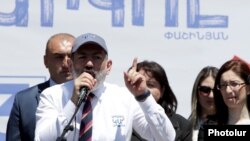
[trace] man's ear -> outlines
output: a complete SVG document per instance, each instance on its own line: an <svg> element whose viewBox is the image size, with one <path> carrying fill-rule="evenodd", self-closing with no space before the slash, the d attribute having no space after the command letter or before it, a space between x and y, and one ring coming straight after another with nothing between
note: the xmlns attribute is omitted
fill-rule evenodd
<svg viewBox="0 0 250 141"><path fill-rule="evenodd" d="M112 66L112 60L108 60L107 63L107 74L109 74L111 70Z"/></svg>
<svg viewBox="0 0 250 141"><path fill-rule="evenodd" d="M43 59L45 67L48 68L48 61L46 55L44 55Z"/></svg>

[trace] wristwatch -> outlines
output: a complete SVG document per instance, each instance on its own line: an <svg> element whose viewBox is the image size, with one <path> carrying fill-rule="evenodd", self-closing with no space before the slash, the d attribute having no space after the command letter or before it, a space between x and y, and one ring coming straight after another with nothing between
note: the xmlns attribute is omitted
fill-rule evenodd
<svg viewBox="0 0 250 141"><path fill-rule="evenodd" d="M140 102L144 102L149 95L150 97L150 91L148 89L144 94L137 96L135 96L135 99Z"/></svg>

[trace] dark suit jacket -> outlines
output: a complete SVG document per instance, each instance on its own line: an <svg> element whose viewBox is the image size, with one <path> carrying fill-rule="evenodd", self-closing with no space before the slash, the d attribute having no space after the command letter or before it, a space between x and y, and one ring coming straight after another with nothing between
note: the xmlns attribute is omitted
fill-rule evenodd
<svg viewBox="0 0 250 141"><path fill-rule="evenodd" d="M178 114L173 114L173 115L169 117L169 118L172 123L174 127L176 132L176 136L175 141L192 141L192 129L191 122L187 120L187 119L182 116Z"/></svg>
<svg viewBox="0 0 250 141"><path fill-rule="evenodd" d="M199 130L198 137L198 141L204 141L205 139L205 127L208 125L218 125L218 123L215 116L213 115L207 117L208 119L208 120L204 122L201 126Z"/></svg>
<svg viewBox="0 0 250 141"><path fill-rule="evenodd" d="M39 100L40 93L46 88L49 87L49 81L45 81L47 82L41 83L39 84L21 91L16 94L12 109L9 118L7 125L6 141L21 141L19 140L26 141L33 141L34 139L35 126L36 122L36 117L35 115Z"/></svg>

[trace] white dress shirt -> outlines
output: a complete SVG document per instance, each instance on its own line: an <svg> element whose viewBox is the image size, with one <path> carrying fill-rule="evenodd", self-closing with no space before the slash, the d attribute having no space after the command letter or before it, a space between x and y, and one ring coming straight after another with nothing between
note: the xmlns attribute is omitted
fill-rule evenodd
<svg viewBox="0 0 250 141"><path fill-rule="evenodd" d="M132 133L132 127L143 137L149 140L160 141L173 141L175 138L175 131L170 121L166 115L163 108L155 102L155 101L151 94L144 102L137 102L132 94L128 91L126 87L122 87L112 84L104 83L98 90L94 91L95 96L91 102L93 110L93 114L92 141L129 141ZM75 104L70 100L73 90L73 81L68 81L68 82L50 87L43 91L40 97L40 101L37 109L36 116L37 124L36 122L35 141L56 141L57 138L61 136L64 128L71 118L76 108ZM68 131L65 136L68 141L78 141L80 124L81 112L83 107L83 103L76 115L75 120L71 123L74 127L74 131Z"/></svg>

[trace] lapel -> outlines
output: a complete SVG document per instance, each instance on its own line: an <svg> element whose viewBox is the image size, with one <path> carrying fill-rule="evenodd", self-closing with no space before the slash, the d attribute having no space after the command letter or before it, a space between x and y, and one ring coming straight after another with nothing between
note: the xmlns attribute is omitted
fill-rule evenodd
<svg viewBox="0 0 250 141"><path fill-rule="evenodd" d="M49 80L43 83L38 84L37 87L38 91L37 89L36 99L38 103L40 99L40 95L42 91L50 86L49 84Z"/></svg>

